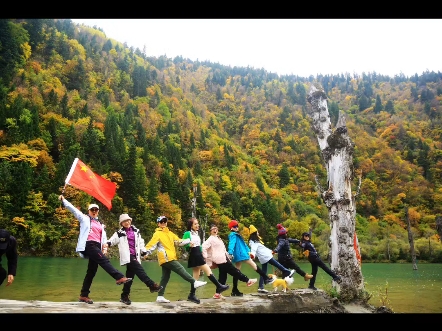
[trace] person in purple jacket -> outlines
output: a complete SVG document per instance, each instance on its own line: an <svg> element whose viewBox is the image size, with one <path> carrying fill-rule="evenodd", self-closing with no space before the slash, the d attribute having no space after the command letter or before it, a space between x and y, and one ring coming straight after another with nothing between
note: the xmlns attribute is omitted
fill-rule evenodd
<svg viewBox="0 0 442 331"><path fill-rule="evenodd" d="M146 273L141 263L141 257L146 255L145 243L142 237L139 229L132 224L132 218L126 213L120 215L119 219L120 229L115 232L107 241L108 247L115 246L117 245L119 250L120 265L126 265L126 277L134 279L135 275L149 288L151 293L160 291L162 287L154 282ZM128 282L123 285L120 301L121 302L127 305L131 305L130 293L133 282Z"/></svg>

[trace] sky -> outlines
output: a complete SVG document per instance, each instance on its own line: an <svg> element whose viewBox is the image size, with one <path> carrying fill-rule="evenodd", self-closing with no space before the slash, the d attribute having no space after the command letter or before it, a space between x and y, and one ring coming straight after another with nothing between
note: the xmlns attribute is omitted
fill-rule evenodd
<svg viewBox="0 0 442 331"><path fill-rule="evenodd" d="M417 73L419 75L426 71L442 72L442 62L441 57L442 45L438 37L442 29L442 19L70 19L75 23L81 23L93 27L101 28L107 37L142 50L146 46L146 55L157 57L164 55L172 59L178 55L191 60L207 61L233 67L248 67L265 70L280 75L297 75L303 77L322 75L376 73L392 77L402 74L409 77Z"/></svg>

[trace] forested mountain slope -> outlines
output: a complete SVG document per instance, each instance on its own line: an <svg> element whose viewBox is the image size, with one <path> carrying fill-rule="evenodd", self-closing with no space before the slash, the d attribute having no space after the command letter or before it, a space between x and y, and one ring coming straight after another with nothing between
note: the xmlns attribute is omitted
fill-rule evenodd
<svg viewBox="0 0 442 331"><path fill-rule="evenodd" d="M110 211L101 205L101 214L109 233L118 228L118 215L127 211L147 239L153 233L158 215L167 215L171 221L169 225L180 236L185 230L185 222L195 211L202 224L216 223L220 226L222 238L227 239L229 220L236 219L244 226L255 225L269 247L275 246L276 224L284 223L293 239L312 226L313 241L323 256L328 254L329 229L327 211L316 190L315 175L325 184L327 175L317 143L306 114L307 105L306 95L311 84L319 83L327 93L332 124L336 123L339 110L346 114L349 136L355 144L354 166L355 178L361 175L362 185L357 201L357 232L364 260L384 261L410 260L406 216L410 219L419 259L442 263L442 246L436 231L435 218L442 213L442 73L426 72L407 77L401 74L391 77L375 73L309 77L279 76L261 69L225 66L217 63L193 61L184 58L148 57L144 52L106 37L105 31L74 23L70 20L38 19L1 19L0 24L0 222L0 227L9 229L18 238L21 254L73 256L79 226L70 213L61 207L58 198L73 161L77 157L99 174L117 184L117 192ZM68 185L64 196L83 210L94 198Z"/></svg>

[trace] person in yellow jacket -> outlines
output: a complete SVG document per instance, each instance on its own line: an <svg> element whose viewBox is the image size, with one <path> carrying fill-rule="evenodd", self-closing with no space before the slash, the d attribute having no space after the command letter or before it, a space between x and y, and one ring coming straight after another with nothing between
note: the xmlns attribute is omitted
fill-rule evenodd
<svg viewBox="0 0 442 331"><path fill-rule="evenodd" d="M167 303L171 302L164 297L165 290L170 278L171 273L172 271L176 273L191 284L191 288L188 300L193 302L199 304L200 300L195 295L196 288L206 285L207 282L198 281L193 278L181 264L178 260L175 245L183 246L191 242L189 238L185 240L180 238L167 227L167 222L168 220L166 216L158 216L157 221L158 227L151 239L146 245L146 255L150 255L153 251L157 250L157 254L158 262L162 269L162 274L160 282L161 289L158 293L156 302L163 303Z"/></svg>

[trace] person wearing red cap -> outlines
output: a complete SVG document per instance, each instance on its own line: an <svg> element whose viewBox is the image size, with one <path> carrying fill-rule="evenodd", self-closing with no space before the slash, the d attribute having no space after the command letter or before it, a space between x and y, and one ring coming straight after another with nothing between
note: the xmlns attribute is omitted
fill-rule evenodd
<svg viewBox="0 0 442 331"><path fill-rule="evenodd" d="M231 231L228 237L228 254L230 255L232 262L240 271L242 263L245 263L249 265L263 278L266 285L273 283L274 279L270 277L259 268L253 260L250 255L250 248L246 243L244 239L239 232L239 225L236 220L232 220L229 224L229 227ZM233 279L233 284L231 296L243 296L243 293L238 290L238 278L234 276Z"/></svg>
<svg viewBox="0 0 442 331"><path fill-rule="evenodd" d="M3 283L6 278L7 278L6 286L10 286L13 282L16 275L17 265L18 260L17 243L15 237L10 234L10 232L4 229L0 229L0 285ZM5 254L8 261L8 271L2 267L1 263L2 259L1 258Z"/></svg>
<svg viewBox="0 0 442 331"><path fill-rule="evenodd" d="M299 267L294 260L290 250L290 244L299 244L301 240L289 238L287 236L287 231L281 224L277 224L278 233L277 240L278 243L276 248L272 251L278 254L278 262L286 268L295 270L297 274L301 275L304 279L306 281L314 277L312 275L308 274Z"/></svg>

